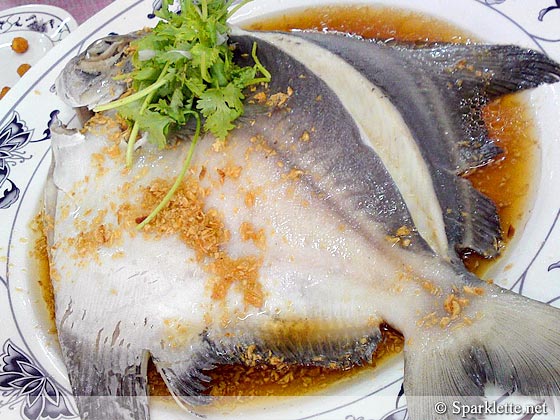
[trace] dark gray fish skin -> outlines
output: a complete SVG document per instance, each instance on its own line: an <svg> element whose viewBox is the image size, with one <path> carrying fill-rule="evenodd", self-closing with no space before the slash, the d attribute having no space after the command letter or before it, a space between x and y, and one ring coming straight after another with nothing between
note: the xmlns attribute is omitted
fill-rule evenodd
<svg viewBox="0 0 560 420"><path fill-rule="evenodd" d="M129 57L126 53L126 49L133 40L138 38L139 34L133 33L126 35L112 35L96 41L87 47L85 51L71 60L58 77L55 83L57 93L65 102L74 107L82 107L86 106L91 109L98 105L104 104L120 97L128 87L128 82L115 80L115 76L132 71L132 65Z"/></svg>
<svg viewBox="0 0 560 420"><path fill-rule="evenodd" d="M330 204L340 212L340 216L354 229L362 230L366 237L375 238L367 231L372 222L383 227L388 235L392 235L402 226L413 228L414 223L401 194L378 155L362 142L359 128L338 98L326 84L301 63L286 54L279 53L276 49L263 44L259 49L259 59L269 68L279 68L269 84L270 93L285 92L289 86L293 91L287 109L275 111L262 125L243 128L253 135L261 135L272 149L289 165L315 174L315 179L302 178L316 189L316 193L328 195ZM250 51L253 42L262 43L262 41L248 36L232 36L231 41L237 45L239 52ZM411 247L426 252L432 252L421 236L411 228ZM306 131L316 141L305 142L300 140ZM246 59L240 55L236 58L243 64ZM278 137L284 142L277 142Z"/></svg>
<svg viewBox="0 0 560 420"><path fill-rule="evenodd" d="M483 393L483 382L491 381L509 390L517 389L526 394L555 395L560 394L560 335L557 328L558 310L485 284L456 264L438 256L414 229L413 219L398 188L379 156L363 143L362 135L352 115L324 81L311 72L304 64L254 34L232 36L241 62L256 40L260 59L274 74L269 93L293 91L285 105L269 112L246 116L255 119L231 133L230 147L250 144L250 138L260 136L275 154L269 166L301 169L303 173L299 182L320 197L317 213L327 212L346 224L350 239L367 244L368 257L377 264L359 266L362 281L348 287L363 287L367 292L352 296L348 311L367 307L405 333L405 386L412 420L423 420L433 417L434 397L454 398L459 401L477 403ZM145 350L150 352L173 393L189 406L210 401L203 393L210 378L203 372L219 363L241 361L251 346L261 357L278 356L291 363L306 363L324 366L333 363L342 367L361 363L371 357L380 336L379 328L362 318L339 320L337 311L329 311L348 288L344 276L335 279L319 277L317 281L326 289L313 289L312 285L303 285L305 305L298 314L319 316L330 327L320 335L294 341L289 337L271 334L259 321L284 323L282 314L254 313L252 324L232 323L224 327L211 326L197 332L196 342L188 344L185 355L173 360L160 347L160 341L138 343L161 323L157 313L150 318L126 319L134 328L126 328L119 323L99 329L97 338L79 336L86 323L95 326L99 320L89 313L106 305L79 295L84 309L72 300L66 309L57 310L60 340L81 415L90 419L147 419L149 415L145 402ZM419 328L418 314L422 309L443 312L443 301L449 293L462 293L463 286L484 288L485 294L477 301L474 297L465 312L474 319L477 310L484 310L486 315L473 326L456 330ZM459 152L442 147L430 162L440 200L445 200L444 187L457 192L465 185L458 177ZM404 267L419 261L418 276L428 275L443 292L442 296L432 296L419 286L401 295L393 290L393 275ZM348 39L348 52L357 50L356 56L346 61L365 64L359 48L348 38L326 37L325 48L335 50ZM391 246L385 238L402 226L411 227L409 247ZM47 184L47 213L65 219L52 211L57 199L55 180ZM72 170L64 173L64 160L55 160L55 177L70 176L66 183L73 186ZM137 287L126 292L140 301L154 292ZM480 211L472 197L467 202L454 205L471 213ZM105 396L125 395L109 406L102 405ZM332 256L323 262L326 267L345 263ZM111 181L125 176L120 167L109 174ZM132 305L122 316L137 315L143 310ZM63 146L65 132L60 132L61 138L53 139L53 148ZM435 174L438 160L452 162ZM123 263L109 259L95 269ZM72 286L61 285L66 296L72 296ZM306 40L292 35L284 35L295 43ZM296 219L288 219L294 230L301 226ZM90 186L106 193L101 182ZM453 221L447 220L446 229L454 232ZM416 138L426 156L428 146ZM118 280L135 281L138 276L128 276ZM424 128L410 128L417 136ZM306 131L312 141L301 141ZM369 49L377 44L361 41ZM268 293L286 293L272 288ZM84 142L83 150L95 142ZM390 275L383 277L386 264ZM367 76L369 70L365 68L360 71ZM89 318L84 320L87 306Z"/></svg>
<svg viewBox="0 0 560 420"><path fill-rule="evenodd" d="M501 152L489 137L481 115L481 108L491 100L501 95L560 80L560 66L542 54L515 46L442 44L420 46L395 42L388 44L335 34L328 35L309 32L295 32L295 36L316 43L346 60L384 92L403 117L421 150L425 161L429 163L432 177L444 216L448 240L452 248L451 253L471 250L491 259L499 254L500 227L494 204L483 195L476 191L469 182L454 176L486 164Z"/></svg>

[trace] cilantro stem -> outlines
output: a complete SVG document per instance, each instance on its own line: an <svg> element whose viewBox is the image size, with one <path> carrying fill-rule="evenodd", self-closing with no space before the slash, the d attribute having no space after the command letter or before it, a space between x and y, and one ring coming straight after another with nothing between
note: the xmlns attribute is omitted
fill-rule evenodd
<svg viewBox="0 0 560 420"><path fill-rule="evenodd" d="M138 121L135 121L131 130L131 131L127 144L126 157L125 162L126 160L126 167L130 169L132 166L134 147L139 130L139 125Z"/></svg>
<svg viewBox="0 0 560 420"><path fill-rule="evenodd" d="M117 107L131 103L135 101L143 98L153 92L154 92L169 81L166 79L159 80L155 82L155 83L133 94L112 102L102 105L97 106L92 110L95 112L99 112L108 110L113 109Z"/></svg>
<svg viewBox="0 0 560 420"><path fill-rule="evenodd" d="M133 159L134 147L140 126L138 120L136 120L131 130L127 145L126 158L126 168L132 168ZM142 115L148 106L151 102L157 90L154 89L148 93L148 94L145 98L139 111L139 115ZM165 77L170 64L168 61L163 68L156 82L149 87L159 84L157 83L166 83L167 81Z"/></svg>
<svg viewBox="0 0 560 420"><path fill-rule="evenodd" d="M208 9L207 0L201 0L200 3L202 7L202 18L205 23L208 19Z"/></svg>
<svg viewBox="0 0 560 420"><path fill-rule="evenodd" d="M250 84L255 84L263 82L270 82L271 78L271 74L270 73L262 64L258 58L257 53L256 55L257 48L257 44L258 43L254 42L252 48L252 57L255 63L255 65L259 72L265 76L262 78L257 78L252 80Z"/></svg>
<svg viewBox="0 0 560 420"><path fill-rule="evenodd" d="M143 221L135 227L140 230L154 219L161 210L167 205L182 183L187 171L190 166L196 145L199 139L201 126L201 122L198 113L192 112L196 119L196 129L188 151L187 156L184 162L181 170L173 185L159 204Z"/></svg>

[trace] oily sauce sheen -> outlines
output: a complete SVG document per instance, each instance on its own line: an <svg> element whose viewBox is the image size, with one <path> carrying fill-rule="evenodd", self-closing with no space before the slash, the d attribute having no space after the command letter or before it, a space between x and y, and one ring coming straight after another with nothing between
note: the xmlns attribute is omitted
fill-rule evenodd
<svg viewBox="0 0 560 420"><path fill-rule="evenodd" d="M504 151L496 160L483 168L476 169L466 176L477 188L491 198L497 205L501 221L505 245L514 236L516 227L520 224L526 211L537 146L532 130L532 126L524 105L518 97L510 95L488 105L483 114L491 136ZM330 6L303 9L279 15L246 25L247 30L272 30L311 29L323 31L340 31L378 39L393 39L407 41L471 43L475 41L474 37L449 24L423 14L391 8L367 6ZM334 369L300 366L288 366L281 364L276 366L262 365L251 366L235 365L220 366L208 373L212 380L208 393L217 397L236 396L284 396L305 394L348 381L367 370L371 370L403 349L404 341L401 335L387 325L382 325L383 339L369 364L345 371ZM52 289L48 276L48 265L46 261L46 245L43 239L38 239L35 252L38 257L39 282L52 319L54 319L54 310ZM169 394L160 376L151 363L149 371L149 391L152 396L165 396ZM468 269L482 276L491 262L475 255L463 255Z"/></svg>

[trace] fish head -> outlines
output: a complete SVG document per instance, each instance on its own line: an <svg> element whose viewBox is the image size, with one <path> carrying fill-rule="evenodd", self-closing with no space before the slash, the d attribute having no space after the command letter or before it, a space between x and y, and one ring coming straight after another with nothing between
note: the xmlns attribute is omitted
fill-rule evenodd
<svg viewBox="0 0 560 420"><path fill-rule="evenodd" d="M94 42L79 55L73 58L60 74L55 83L57 94L68 104L73 107L87 107L91 109L98 105L107 103L121 96L128 87L128 82L121 80L115 80L115 76L126 73L132 69L128 48L133 40L139 38L135 33L126 35L111 35Z"/></svg>

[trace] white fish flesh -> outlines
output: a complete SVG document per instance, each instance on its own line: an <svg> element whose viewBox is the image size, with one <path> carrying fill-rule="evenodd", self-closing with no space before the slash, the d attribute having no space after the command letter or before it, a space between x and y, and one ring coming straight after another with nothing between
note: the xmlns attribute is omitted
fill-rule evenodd
<svg viewBox="0 0 560 420"><path fill-rule="evenodd" d="M294 364L351 366L368 361L380 339L379 325L385 321L405 335L405 388L411 420L431 419L436 401L474 403L482 399L486 382L528 395L557 396L560 392L560 311L482 281L466 271L456 252L469 249L491 258L499 252L499 222L494 205L459 174L485 164L499 153L481 122L480 107L500 95L560 80L560 67L542 54L512 46L386 44L333 34L245 32L236 30L232 38L240 61L249 60L252 43L257 41L260 60L274 75L269 87L248 93L249 111L223 148L206 136L196 148L190 175L169 205L141 233L134 228L158 202L177 175L190 142L186 133L178 133L173 147L161 151L147 144L136 151L137 164L129 171L123 171L124 129L109 116L96 116L82 133L52 126L53 165L44 197L59 339L82 419L148 419L146 365L150 355L177 401L192 410L211 399L203 394L209 379L204 372L221 363L243 363L275 357ZM72 98L71 84L66 83L61 95Z"/></svg>

